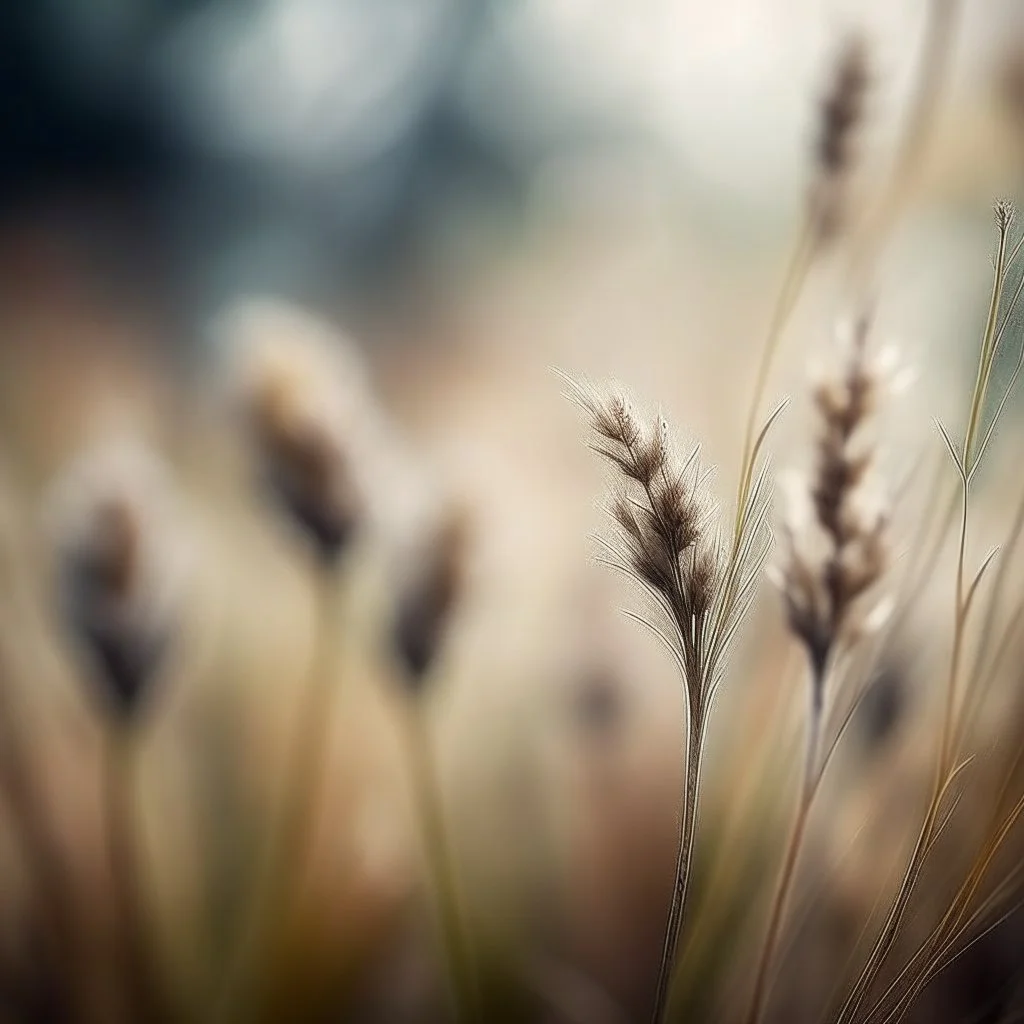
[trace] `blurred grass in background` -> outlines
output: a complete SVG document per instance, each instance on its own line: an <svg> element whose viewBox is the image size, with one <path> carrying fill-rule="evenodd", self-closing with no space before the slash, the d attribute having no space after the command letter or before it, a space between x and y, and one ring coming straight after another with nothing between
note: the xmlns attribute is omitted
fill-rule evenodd
<svg viewBox="0 0 1024 1024"><path fill-rule="evenodd" d="M42 0L0 13L0 418L5 526L0 674L43 809L86 923L83 1020L118 1020L116 933L97 778L101 728L83 672L53 623L50 557L40 527L43 488L68 456L110 431L136 433L165 454L182 489L197 570L182 635L146 722L137 797L160 964L193 1019L226 969L279 793L316 613L303 550L254 491L227 406L225 355L212 324L217 313L254 291L299 303L349 329L388 428L374 487L374 529L351 553L339 623L339 691L307 868L263 962L266 1020L430 1020L444 1014L444 979L396 712L403 698L386 626L395 581L416 557L427 511L457 495L474 523L465 589L426 702L470 926L489 984L488 1020L641 1020L648 1011L670 882L681 776L679 692L669 664L615 611L630 595L589 562L598 483L549 365L625 380L703 441L719 498L730 496L755 352L799 215L816 104L838 36L863 28L877 69L857 185L866 195L885 175L928 4L808 0L491 0L125 0L92 5ZM889 426L898 471L931 439L931 416L957 422L987 301L990 201L1024 180L1024 115L1019 93L1024 24L1015 0L964 3L953 67L916 191L881 268L877 332L898 339L921 379ZM713 723L690 924L677 988L681 1019L732 1019L786 827L802 693L775 600L763 600L736 656ZM801 928L783 944L773 1019L814 1019L908 837L927 760L924 723L906 710L926 704L946 607L926 592L886 666L889 678L849 753L853 792L815 834ZM925 992L919 1019L969 1020L1018 969L1019 914L963 970ZM818 268L791 327L772 390L794 394L827 338L845 270L839 257ZM0 989L31 961L29 886L13 834L0 849ZM984 724L992 750L1014 747L1021 715L1013 658ZM1009 519L1020 481L1013 455L996 453L979 515L988 525ZM807 431L801 409L783 421L773 447L783 464ZM946 835L952 864L970 820ZM943 878L925 888L941 906ZM1020 431L1013 407L1001 433Z"/></svg>

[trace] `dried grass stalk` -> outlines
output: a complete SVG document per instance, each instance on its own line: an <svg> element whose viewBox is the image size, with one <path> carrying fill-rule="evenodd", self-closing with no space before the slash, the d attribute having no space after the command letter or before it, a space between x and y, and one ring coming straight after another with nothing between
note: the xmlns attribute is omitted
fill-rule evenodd
<svg viewBox="0 0 1024 1024"><path fill-rule="evenodd" d="M991 552L971 578L967 576L966 553L969 528L971 484L1020 372L1015 369L991 417L988 429L983 432L984 412L988 409L992 370L1004 331L1021 292L1015 293L1008 309L1001 315L1007 268L1021 247L1010 250L1010 234L1015 214L1009 202L999 202L995 209L997 243L991 300L979 354L978 367L962 441L958 446L940 423L939 428L960 482L960 517L954 589L953 632L948 673L931 790L924 817L905 870L871 950L837 1017L841 1024L854 1021L895 945L928 854L943 823L941 812L946 797L964 764L958 760L965 719L964 710L970 706L970 689L963 700L960 695L969 621L982 580L997 552ZM917 972L920 961L917 953L896 978L895 988L911 979L895 1008L906 1008L936 969L937 960L924 957L924 971ZM945 919L935 937L924 945L925 950L934 953L938 945L940 958L948 954L949 920ZM875 1008L894 993L891 985ZM980 857L986 871L991 854ZM1024 802L1013 812L1013 821L1024 807ZM1017 361L1024 367L1024 350ZM978 680L967 678L968 688ZM973 894L977 883L966 887ZM952 919L958 924L962 913Z"/></svg>
<svg viewBox="0 0 1024 1024"><path fill-rule="evenodd" d="M763 474L752 486L743 526L731 549L723 545L718 512L709 497L697 447L682 458L675 453L664 417L638 418L626 398L565 377L569 397L585 411L590 429L590 446L616 472L612 498L607 510L616 528L614 539L602 541L602 561L629 577L651 601L653 616L630 615L654 634L673 656L685 692L685 787L673 890L651 1019L659 1022L666 1012L671 979L684 920L696 828L702 756L708 718L730 644L748 607L768 549L765 527L767 500Z"/></svg>

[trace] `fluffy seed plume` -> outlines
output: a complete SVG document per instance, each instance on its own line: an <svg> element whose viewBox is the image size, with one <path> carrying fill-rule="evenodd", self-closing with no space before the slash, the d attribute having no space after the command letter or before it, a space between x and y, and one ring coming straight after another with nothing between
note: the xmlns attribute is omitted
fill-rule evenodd
<svg viewBox="0 0 1024 1024"><path fill-rule="evenodd" d="M861 442L861 431L873 413L887 369L885 356L871 358L867 348L869 321L863 317L853 325L845 367L838 377L820 382L813 391L813 401L820 428L811 482L793 488L790 514L783 526L783 563L778 576L791 629L807 649L817 687L822 686L827 663L848 622L854 603L880 579L887 562L886 532L887 513L879 500L871 496L868 478L875 455L873 448Z"/></svg>
<svg viewBox="0 0 1024 1024"><path fill-rule="evenodd" d="M248 300L228 313L218 326L226 341L235 347L238 358L237 387L246 433L262 477L291 520L308 536L324 562L333 562L349 542L363 515L364 503L354 461L354 441L361 421L362 380L355 359L345 360L342 341L332 329L304 312L270 300Z"/></svg>
<svg viewBox="0 0 1024 1024"><path fill-rule="evenodd" d="M833 237L844 221L847 185L854 162L858 131L863 121L870 76L867 46L861 36L851 36L843 44L836 58L830 84L821 102L814 150L815 174L810 194L818 241L823 244Z"/></svg>
<svg viewBox="0 0 1024 1024"><path fill-rule="evenodd" d="M392 641L405 673L405 681L410 692L419 693L423 688L442 646L457 604L464 590L471 533L469 516L461 506L452 506L446 510L438 526L428 534L423 550L406 567L406 578L399 587L392 627Z"/></svg>
<svg viewBox="0 0 1024 1024"><path fill-rule="evenodd" d="M55 546L59 604L63 622L84 653L109 708L125 720L136 716L180 627L183 570L185 565L180 516L174 506L164 470L153 455L135 443L117 442L92 450L73 463L55 483L49 505Z"/></svg>

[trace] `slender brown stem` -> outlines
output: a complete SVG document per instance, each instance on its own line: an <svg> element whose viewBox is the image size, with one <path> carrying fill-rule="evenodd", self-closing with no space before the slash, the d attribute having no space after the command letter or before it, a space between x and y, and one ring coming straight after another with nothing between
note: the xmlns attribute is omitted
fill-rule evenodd
<svg viewBox="0 0 1024 1024"><path fill-rule="evenodd" d="M758 1024L765 1008L768 992L769 973L780 936L786 908L806 830L807 823L820 778L817 768L819 737L821 726L825 669L823 665L813 669L814 677L811 681L811 708L807 725L806 756L797 811L790 834L771 907L767 929L761 949L749 1006L744 1019L749 1024Z"/></svg>
<svg viewBox="0 0 1024 1024"><path fill-rule="evenodd" d="M892 172L885 189L853 254L851 277L863 288L872 265L885 237L892 230L892 223L914 184L934 120L953 47L957 17L960 0L931 0L913 94L909 103Z"/></svg>
<svg viewBox="0 0 1024 1024"><path fill-rule="evenodd" d="M704 730L703 714L691 711L686 752L686 777L683 807L673 884L673 894L668 917L651 1019L654 1024L658 1024L665 1018L679 943L684 925L688 889L691 872L699 798L700 769L703 752Z"/></svg>
<svg viewBox="0 0 1024 1024"><path fill-rule="evenodd" d="M222 989L213 1005L213 1020L221 1022L244 1018L261 994L246 990L246 984L258 970L260 959L301 871L303 855L307 850L321 790L324 764L328 752L333 702L337 690L331 669L337 656L336 631L338 600L341 591L337 577L330 566L317 566L316 625L310 665L300 699L297 722L285 769L283 795L279 816L271 832L259 882L239 944L227 967Z"/></svg>
<svg viewBox="0 0 1024 1024"><path fill-rule="evenodd" d="M481 1019L478 992L471 950L460 902L455 864L446 823L434 748L422 705L414 700L404 711L405 736L415 805L438 905L439 920L448 963L454 1016L457 1021L477 1021Z"/></svg>
<svg viewBox="0 0 1024 1024"><path fill-rule="evenodd" d="M976 381L973 391L962 456L964 470L969 478L975 468L973 462L974 448L988 391L992 368L999 338L997 334L998 315L1004 287L1009 225L1003 223L1000 227L998 246L990 304L983 340Z"/></svg>
<svg viewBox="0 0 1024 1024"><path fill-rule="evenodd" d="M792 314L801 293L813 260L814 252L813 217L806 215L790 257L781 288L778 294L761 351L745 426L736 507L736 524L734 534L734 549L738 549L744 532L747 504L754 473L754 447L758 418L771 371L785 326Z"/></svg>
<svg viewBox="0 0 1024 1024"><path fill-rule="evenodd" d="M971 922L961 927L961 923L997 852L1024 809L1023 795L991 835L980 858L972 867L940 922L911 958L900 973L871 1009L869 1016L873 1019L906 976L912 972L918 962L925 959L917 977L895 1004L886 1019L901 1018L940 967L942 958ZM990 829L994 827L1013 773L1012 768L995 802L989 824ZM1012 767L1015 768L1024 754L1023 749L1015 759Z"/></svg>
<svg viewBox="0 0 1024 1024"><path fill-rule="evenodd" d="M936 770L923 824L919 832L908 864L885 922L862 971L838 1016L840 1022L853 1020L884 962L894 944L933 838L941 805L947 771L946 761L953 724L956 688L963 645L964 618L960 598L962 591L962 568L959 568L957 582L957 605L949 678L946 687L945 705L937 753ZM965 484L961 524L960 562L962 567L966 535L967 502Z"/></svg>
<svg viewBox="0 0 1024 1024"><path fill-rule="evenodd" d="M168 1008L162 997L157 971L157 959L146 916L138 816L134 803L134 790L136 779L137 736L131 724L115 722L109 725L104 743L102 771L102 793L114 899L118 917L118 944L131 1020L161 1024L169 1019Z"/></svg>

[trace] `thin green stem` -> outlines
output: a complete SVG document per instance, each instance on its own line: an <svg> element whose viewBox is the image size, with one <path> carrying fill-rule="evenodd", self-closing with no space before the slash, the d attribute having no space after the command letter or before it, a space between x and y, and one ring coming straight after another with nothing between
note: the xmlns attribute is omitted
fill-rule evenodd
<svg viewBox="0 0 1024 1024"><path fill-rule="evenodd" d="M213 1005L213 1021L221 1022L247 1018L253 1001L259 1001L260 995L245 986L259 973L260 959L301 873L320 796L329 743L333 706L337 690L332 669L336 663L338 603L342 590L333 568L325 565L316 569L315 630L311 661L300 700L296 725L286 764L283 793L278 819L271 831L259 881L238 946L228 964L221 990Z"/></svg>
<svg viewBox="0 0 1024 1024"><path fill-rule="evenodd" d="M460 902L455 864L445 819L441 789L434 748L422 705L414 700L404 711L405 736L415 805L438 905L439 922L446 951L455 1019L459 1022L480 1020L480 1007L472 954Z"/></svg>
<svg viewBox="0 0 1024 1024"><path fill-rule="evenodd" d="M101 783L106 834L108 842L113 893L118 919L118 946L131 1019L161 1024L167 1021L169 1013L160 991L155 951L147 923L142 876L142 857L137 810L134 801L134 789L136 780L137 734L129 723L114 722L109 725L104 740Z"/></svg>

